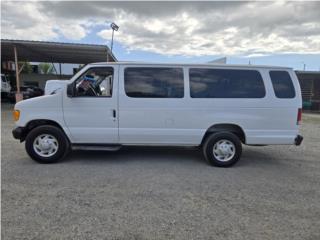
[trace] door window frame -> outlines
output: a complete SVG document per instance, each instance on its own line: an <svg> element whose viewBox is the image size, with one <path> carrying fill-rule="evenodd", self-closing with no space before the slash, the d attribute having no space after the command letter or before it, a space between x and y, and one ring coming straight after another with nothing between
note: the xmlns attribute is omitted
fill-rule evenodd
<svg viewBox="0 0 320 240"><path fill-rule="evenodd" d="M77 72L80 74L76 76L77 75L73 76L76 77L72 82L74 88L75 94L76 92L76 83L78 79L79 79L89 71L93 69L100 68L112 68L113 72L112 86L111 89L111 96L94 96L76 95L72 97L75 98L112 98L114 94L115 76L116 71L114 66L91 66L87 68L82 72Z"/></svg>

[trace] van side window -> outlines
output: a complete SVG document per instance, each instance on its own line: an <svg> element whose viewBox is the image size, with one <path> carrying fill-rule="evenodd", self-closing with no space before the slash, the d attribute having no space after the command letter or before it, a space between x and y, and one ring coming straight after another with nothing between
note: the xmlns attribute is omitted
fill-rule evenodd
<svg viewBox="0 0 320 240"><path fill-rule="evenodd" d="M77 79L75 83L76 85L76 96L82 97L80 96L106 97L110 97L112 96L113 74L113 68L111 67L95 67L89 69L82 75Z"/></svg>
<svg viewBox="0 0 320 240"><path fill-rule="evenodd" d="M124 83L126 95L130 97L139 98L183 98L184 94L184 85L183 72L182 68L171 68L161 67L157 68L153 67L127 67L124 72Z"/></svg>
<svg viewBox="0 0 320 240"><path fill-rule="evenodd" d="M190 88L190 94L192 98L263 98L265 95L265 89L263 81L261 75L258 71L254 70L209 69L197 68L192 68L189 70Z"/></svg>
<svg viewBox="0 0 320 240"><path fill-rule="evenodd" d="M295 96L295 90L292 81L288 72L286 71L271 71L269 72L273 87L275 94L277 98L294 98Z"/></svg>

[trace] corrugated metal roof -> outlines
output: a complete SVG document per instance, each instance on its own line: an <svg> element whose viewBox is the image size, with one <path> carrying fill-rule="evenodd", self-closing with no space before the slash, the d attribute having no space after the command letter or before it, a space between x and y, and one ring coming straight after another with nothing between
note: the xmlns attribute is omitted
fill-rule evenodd
<svg viewBox="0 0 320 240"><path fill-rule="evenodd" d="M65 63L87 64L89 63L101 61L105 62L108 60L112 62L118 61L110 51L108 47L104 45L86 44L73 43L51 42L37 41L19 40L1 39L1 61L14 61L14 46L16 46L18 54L18 61L42 62Z"/></svg>

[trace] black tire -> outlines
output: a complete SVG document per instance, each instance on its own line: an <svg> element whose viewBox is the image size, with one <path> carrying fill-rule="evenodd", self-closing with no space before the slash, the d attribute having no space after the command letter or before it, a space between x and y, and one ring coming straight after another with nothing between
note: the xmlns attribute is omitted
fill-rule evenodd
<svg viewBox="0 0 320 240"><path fill-rule="evenodd" d="M234 134L230 132L218 132L210 135L206 138L204 143L203 146L203 153L205 158L210 165L220 167L229 167L233 165L239 160L242 153L242 147L241 142L238 137ZM221 140L227 140L232 143L233 143L235 151L234 155L231 159L226 161L222 161L215 157L213 150L215 144Z"/></svg>
<svg viewBox="0 0 320 240"><path fill-rule="evenodd" d="M50 125L42 125L31 130L28 134L26 138L25 147L28 154L32 159L40 163L46 163L44 164L54 163L64 158L68 153L70 149L69 147L70 145L68 140L64 133L60 128ZM48 134L52 136L57 140L58 144L58 146L55 154L51 156L47 157L42 156L37 153L34 149L33 144L36 138L43 134Z"/></svg>

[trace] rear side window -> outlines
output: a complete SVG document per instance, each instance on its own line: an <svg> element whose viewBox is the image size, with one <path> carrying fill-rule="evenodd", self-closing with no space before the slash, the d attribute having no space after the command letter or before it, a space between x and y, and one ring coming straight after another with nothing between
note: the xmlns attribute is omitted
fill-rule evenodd
<svg viewBox="0 0 320 240"><path fill-rule="evenodd" d="M217 69L206 69L192 68L189 70L190 88L190 93L192 98L263 98L265 95L265 89L264 85L263 80L259 72L254 70L239 70Z"/></svg>
<svg viewBox="0 0 320 240"><path fill-rule="evenodd" d="M124 81L125 91L127 96L137 98L182 98L184 95L184 87L183 72L182 68L162 68L140 67L130 67L125 69L124 76Z"/></svg>
<svg viewBox="0 0 320 240"><path fill-rule="evenodd" d="M275 94L277 98L294 98L295 96L295 90L290 76L288 72L286 71L270 71L270 76Z"/></svg>

